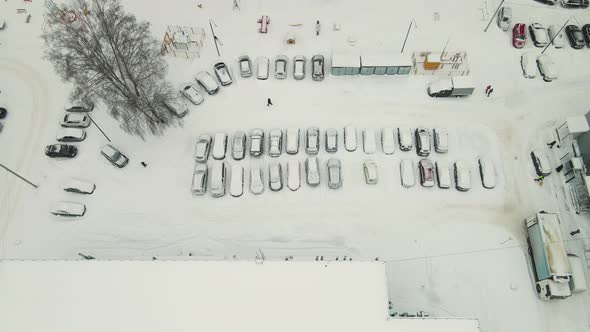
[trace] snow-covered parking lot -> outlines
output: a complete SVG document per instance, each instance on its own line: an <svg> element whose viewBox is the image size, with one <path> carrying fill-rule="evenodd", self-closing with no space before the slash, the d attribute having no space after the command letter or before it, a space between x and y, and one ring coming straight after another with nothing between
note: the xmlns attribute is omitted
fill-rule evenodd
<svg viewBox="0 0 590 332"><path fill-rule="evenodd" d="M580 227L583 237L567 237L568 250L583 255L590 229L587 215L575 215L563 190L563 177L555 172L539 187L529 154L533 148L547 150L555 167L560 152L548 149L555 125L568 116L586 113L590 49L573 50L568 43L559 51L550 46L546 51L557 64L559 79L550 83L523 77L519 58L524 51L541 54L529 40L523 51L511 47L512 31L502 32L493 22L488 32L482 32L500 1L473 1L463 0L394 2L379 0L365 2L240 0L240 10L232 11L232 2L204 1L175 0L147 5L140 0L126 0L124 8L152 24L152 34L160 40L168 24L204 27L207 34L201 58L192 60L169 58L169 80L176 85L194 80L194 75L222 59L229 65L235 82L191 109L182 126L168 130L164 136L141 139L127 135L100 103L91 114L115 145L130 158L129 166L117 170L98 153L107 141L93 124L73 160L50 159L43 155L44 145L56 143L55 135L64 114L63 106L71 87L61 83L47 61L41 59L42 3L24 4L34 19L28 25L16 11L22 3L0 3L8 28L0 33L0 103L11 110L0 136L1 161L40 186L35 190L5 172L0 172L0 257L12 259L76 259L79 251L103 259L190 259L227 259L250 260L262 254L271 260L387 260L389 291L396 312L429 311L433 316L478 317L483 331L587 331L590 325L590 297L587 292L555 303L542 303L535 295L526 249L523 219L538 210L560 211L564 235ZM302 134L310 126L320 127L322 185L310 188L302 178L302 189L273 192L267 188L261 196L248 192L248 170L261 165L267 181L269 161L280 161L285 172L287 160L307 158L301 143L299 154L236 160L225 158L228 165L241 164L247 174L243 197L193 196L190 191L196 138L201 134L225 133L240 131L300 128ZM331 76L328 71L332 52L399 52L412 18L414 22L404 53L409 60L413 51L448 49L467 52L475 94L465 99L433 99L426 94L426 85L434 79L427 76ZM449 154L431 153L431 161L466 161L471 168L472 189L467 192L420 187L416 170L416 187L404 188L400 183L399 163L403 159L420 160L415 151L401 152L397 141L394 155L385 155L380 149L373 155L363 153L361 129L369 128L377 132L383 127L444 128L449 132ZM245 53L249 58L304 55L324 54L327 77L321 82L293 79L290 61L287 80L239 78L237 59ZM568 19L578 25L590 23L590 10L569 10L532 1L506 1L513 10L513 22L562 24ZM57 199L86 203L86 215L78 220L52 216L48 211ZM476 160L488 156L495 164L498 185L492 190L482 188ZM60 184L71 176L97 183L96 191L88 197L61 191ZM325 163L334 156L342 161L343 185L339 190L328 189ZM372 186L364 184L363 160L373 159L379 167L379 184ZM324 152L324 131L329 127L339 129L339 151L334 154ZM347 125L356 126L359 148L353 152L345 152L342 129ZM263 13L272 19L268 35L258 34L256 20ZM210 18L222 43L219 58L209 32ZM290 30L297 35L296 45L286 45L284 38ZM315 20L323 22L320 36L314 35ZM486 98L484 88L492 84L495 93ZM332 31L332 23L341 24L341 31ZM267 107L267 98L275 105Z"/></svg>

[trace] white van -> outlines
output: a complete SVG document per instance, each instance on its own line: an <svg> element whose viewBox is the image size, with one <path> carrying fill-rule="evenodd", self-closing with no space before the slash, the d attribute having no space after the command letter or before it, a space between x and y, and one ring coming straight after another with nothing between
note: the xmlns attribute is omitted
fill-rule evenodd
<svg viewBox="0 0 590 332"><path fill-rule="evenodd" d="M405 159L401 161L400 168L401 182L404 187L409 188L413 187L415 184L415 173L412 161L407 159Z"/></svg>
<svg viewBox="0 0 590 332"><path fill-rule="evenodd" d="M225 158L227 143L227 134L225 133L216 133L214 137L214 142L212 152L213 159L220 160Z"/></svg>
<svg viewBox="0 0 590 332"><path fill-rule="evenodd" d="M291 129L287 129L286 138L287 141L286 146L286 153L291 154L297 154L299 149L299 128L289 128Z"/></svg>
<svg viewBox="0 0 590 332"><path fill-rule="evenodd" d="M346 126L344 129L344 135L345 149L350 152L355 151L357 148L357 143L356 130L354 127L350 126Z"/></svg>
<svg viewBox="0 0 590 332"><path fill-rule="evenodd" d="M260 80L264 80L268 79L269 75L269 58L261 56L256 59L257 73L257 79Z"/></svg>
<svg viewBox="0 0 590 332"><path fill-rule="evenodd" d="M305 164L306 173L307 181L308 185L312 186L316 186L320 184L320 177L319 162L317 157L311 157L306 159Z"/></svg>
<svg viewBox="0 0 590 332"><path fill-rule="evenodd" d="M287 184L288 188L292 191L297 191L300 187L300 166L299 161L295 159L292 159L288 161L287 166L287 173L288 171L287 180Z"/></svg>
<svg viewBox="0 0 590 332"><path fill-rule="evenodd" d="M381 137L381 141L383 152L388 155L393 154L395 150L395 133L393 128L387 127L389 128L383 128L382 130Z"/></svg>
<svg viewBox="0 0 590 332"><path fill-rule="evenodd" d="M376 147L375 132L371 129L365 129L363 132L363 148L364 152L368 154L372 154L376 152Z"/></svg>
<svg viewBox="0 0 590 332"><path fill-rule="evenodd" d="M216 94L219 90L219 86L213 78L209 73L205 71L198 72L195 78L196 80L207 92L210 95Z"/></svg>
<svg viewBox="0 0 590 332"><path fill-rule="evenodd" d="M210 184L210 190L213 197L221 197L225 195L225 191L226 167L224 162L220 162L218 163L214 163L211 169Z"/></svg>
<svg viewBox="0 0 590 332"><path fill-rule="evenodd" d="M244 172L243 168L239 165L233 165L232 168L231 172L230 193L232 197L240 197L243 193L244 175L243 171Z"/></svg>

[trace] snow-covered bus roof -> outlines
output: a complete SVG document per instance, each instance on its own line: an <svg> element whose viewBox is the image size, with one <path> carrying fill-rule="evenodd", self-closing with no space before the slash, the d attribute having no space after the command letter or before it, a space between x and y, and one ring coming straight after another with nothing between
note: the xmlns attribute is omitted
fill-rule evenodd
<svg viewBox="0 0 590 332"><path fill-rule="evenodd" d="M360 68L361 62L360 55L352 53L333 53L332 58L331 66L334 67Z"/></svg>
<svg viewBox="0 0 590 332"><path fill-rule="evenodd" d="M288 332L317 331L474 332L479 331L478 321L471 319L396 319L387 317L388 299L384 265L377 262L267 262L262 263L226 261L214 262L198 261L10 261L0 261L0 312L4 313L2 320L3 330L14 332L42 331L46 332L163 331L187 332L202 331L225 331Z"/></svg>

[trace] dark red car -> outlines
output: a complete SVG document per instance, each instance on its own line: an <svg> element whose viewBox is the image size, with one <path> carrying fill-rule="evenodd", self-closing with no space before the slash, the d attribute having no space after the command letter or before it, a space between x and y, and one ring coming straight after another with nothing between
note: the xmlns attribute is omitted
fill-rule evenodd
<svg viewBox="0 0 590 332"><path fill-rule="evenodd" d="M526 24L522 23L516 23L513 29L513 46L516 48L523 48L525 45L527 36L526 29Z"/></svg>

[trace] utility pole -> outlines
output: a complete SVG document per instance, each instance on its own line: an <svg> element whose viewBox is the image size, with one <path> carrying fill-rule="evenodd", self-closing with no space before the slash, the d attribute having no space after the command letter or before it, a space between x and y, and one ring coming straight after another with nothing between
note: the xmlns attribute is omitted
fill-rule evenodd
<svg viewBox="0 0 590 332"><path fill-rule="evenodd" d="M210 18L209 23L211 31L213 37L217 52L218 56L220 56L220 54L218 46L218 42L220 42L218 38L215 34L213 27L213 23L217 28L217 26Z"/></svg>
<svg viewBox="0 0 590 332"><path fill-rule="evenodd" d="M551 38L549 42L544 48L541 53L541 54L545 54L544 53L549 46L550 45L551 45L556 37L560 35L561 31L565 28L570 20L573 16L570 16L563 25L557 33Z"/></svg>
<svg viewBox="0 0 590 332"><path fill-rule="evenodd" d="M495 18L499 11L505 0L502 0L494 13L494 14L491 18L489 22L484 30L484 32L487 32L488 29L494 18Z"/></svg>
<svg viewBox="0 0 590 332"><path fill-rule="evenodd" d="M413 17L412 20L409 25L406 36L405 37L402 47L401 52L399 53L403 53L404 50L406 45L407 40L409 36L409 34L413 23L417 29L417 24L416 26L415 21Z"/></svg>
<svg viewBox="0 0 590 332"><path fill-rule="evenodd" d="M101 128L93 119L88 113L87 115L91 121L99 130L108 141L111 142L111 140Z"/></svg>
<svg viewBox="0 0 590 332"><path fill-rule="evenodd" d="M0 163L0 167L4 168L7 171L20 179L30 185L36 189L39 187L33 183L7 167Z"/></svg>

